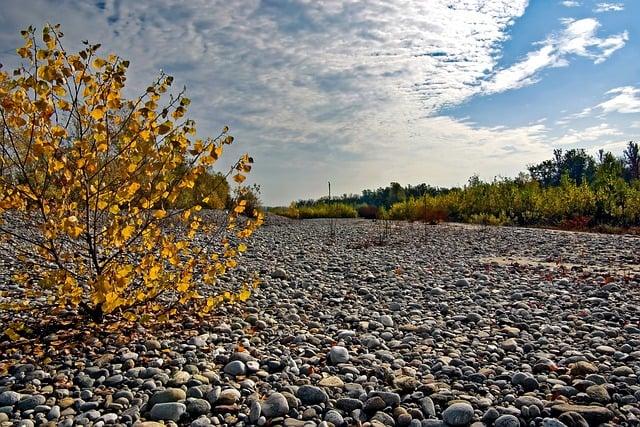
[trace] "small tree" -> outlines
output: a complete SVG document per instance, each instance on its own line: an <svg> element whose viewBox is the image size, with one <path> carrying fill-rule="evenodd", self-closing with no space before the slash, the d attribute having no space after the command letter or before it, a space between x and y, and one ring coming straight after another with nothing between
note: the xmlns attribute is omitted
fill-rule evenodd
<svg viewBox="0 0 640 427"><path fill-rule="evenodd" d="M627 146L623 153L624 157L624 162L627 168L627 173L629 180L636 180L640 179L640 146L636 142L630 141Z"/></svg>
<svg viewBox="0 0 640 427"><path fill-rule="evenodd" d="M60 27L44 26L41 41L32 27L22 32L26 44L16 51L25 62L11 75L0 71L0 148L0 235L12 242L1 247L21 254L16 280L23 284L24 293L14 296L12 305L42 311L75 308L98 323L108 314L134 321L151 317L161 320L176 312L177 307L188 305L203 314L225 300L246 300L252 286L247 284L235 293L217 293L217 277L236 266L238 255L246 250L245 241L262 222L262 215L243 219L246 201L239 198L223 218L205 221L201 209L210 196L191 192L201 199L182 207L175 204L185 190L191 189L222 154L224 146L233 142L226 126L215 139L195 139L195 122L184 117L190 102L183 92L167 95L173 77L162 74L136 99L127 100L122 97L129 62L114 55L99 57L96 53L100 45L89 45L76 54L69 54L62 45ZM231 176L240 184L254 161L245 153L224 178Z"/></svg>

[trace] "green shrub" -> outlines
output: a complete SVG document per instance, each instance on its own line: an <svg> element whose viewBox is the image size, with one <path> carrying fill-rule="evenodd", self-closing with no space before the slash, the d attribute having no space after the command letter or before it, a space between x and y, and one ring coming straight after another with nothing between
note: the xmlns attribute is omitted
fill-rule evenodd
<svg viewBox="0 0 640 427"><path fill-rule="evenodd" d="M303 219L326 218L357 218L357 212L353 206L342 203L319 203L314 205L297 207L298 214L298 218Z"/></svg>

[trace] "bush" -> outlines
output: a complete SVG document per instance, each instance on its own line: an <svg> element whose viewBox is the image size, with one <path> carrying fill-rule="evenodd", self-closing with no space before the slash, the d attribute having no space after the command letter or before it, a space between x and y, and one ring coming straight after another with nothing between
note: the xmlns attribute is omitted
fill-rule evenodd
<svg viewBox="0 0 640 427"><path fill-rule="evenodd" d="M579 186L564 175L557 187L543 187L538 182L507 179L486 183L477 180L467 187L417 199L411 199L393 204L389 211L390 218L401 220L425 220L429 222L438 222L446 220L501 225L509 224L555 226L572 228L579 227L590 227L604 224L626 227L640 225L640 183L636 181L628 183L619 178L601 180L591 185L584 182ZM584 224L585 218L589 219L588 224Z"/></svg>
<svg viewBox="0 0 640 427"><path fill-rule="evenodd" d="M357 212L358 216L362 218L369 219L377 219L379 216L379 208L375 206L369 205L363 205L359 207L358 206Z"/></svg>
<svg viewBox="0 0 640 427"><path fill-rule="evenodd" d="M197 205L201 205L204 208L219 210L223 209L232 202L230 195L230 187L226 178L223 174L205 170L196 179L192 188L184 188L171 208L182 209L191 208ZM178 168L176 173L181 174L181 170L187 166L185 164ZM247 199L247 211L250 211L248 207L249 202Z"/></svg>
<svg viewBox="0 0 640 427"><path fill-rule="evenodd" d="M291 203L290 207L272 207L267 210L274 215L278 215L294 219L299 219L299 213L295 203Z"/></svg>
<svg viewBox="0 0 640 427"><path fill-rule="evenodd" d="M297 218L304 219L329 218L357 218L357 213L354 207L350 205L342 203L319 203L314 205L296 207L298 214Z"/></svg>
<svg viewBox="0 0 640 427"><path fill-rule="evenodd" d="M499 217L492 214L480 213L482 214L474 214L469 217L467 222L474 224L486 225L499 226L510 225L511 221L502 213Z"/></svg>
<svg viewBox="0 0 640 427"><path fill-rule="evenodd" d="M34 310L33 318L71 308L99 323L108 315L129 320L165 320L183 306L205 313L224 301L246 300L250 293L250 284L232 293L217 294L217 277L236 267L240 253L246 251L245 241L262 222L260 215L254 221L241 218L248 202L238 199L222 221L206 221L201 214L202 205L218 206L209 181L222 182L224 177L205 173L233 140L226 127L215 139L192 140L196 124L185 116L189 102L182 92L166 97L173 78L162 73L139 98L128 100L122 97L129 62L114 55L97 57L98 45L88 45L75 55L65 51L60 42L62 35L57 27L44 26L40 43L32 27L22 33L26 44L17 51L26 63L11 76L0 71L0 111L2 120L0 194L0 236L14 240L11 250L26 253L14 278L24 286L25 292L12 298L11 308ZM254 161L244 154L224 178L231 176L241 184ZM186 191L193 200L182 203Z"/></svg>
<svg viewBox="0 0 640 427"><path fill-rule="evenodd" d="M256 218L261 215L263 215L263 211L262 204L260 199L261 189L258 184L253 184L252 186L238 187L234 193L235 197L234 201L230 200L230 209L232 209L237 200L243 200L245 204L245 209L244 214L252 218Z"/></svg>

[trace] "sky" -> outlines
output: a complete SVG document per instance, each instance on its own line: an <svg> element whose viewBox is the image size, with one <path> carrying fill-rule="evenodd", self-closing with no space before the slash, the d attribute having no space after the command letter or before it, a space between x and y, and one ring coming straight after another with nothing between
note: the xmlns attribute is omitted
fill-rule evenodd
<svg viewBox="0 0 640 427"><path fill-rule="evenodd" d="M18 31L31 25L41 28L44 23L61 23L67 49L79 49L81 39L102 43L102 54L115 53L131 61L126 88L130 96L141 93L161 70L173 76L177 91L184 85L191 100L190 117L196 120L199 136L215 135L227 124L236 139L219 168L224 169L237 156L248 151L256 162L249 181L260 184L265 205L286 205L293 200L319 197L327 193L327 181L331 181L333 194L356 193L391 183L463 186L473 173L487 180L499 176L515 176L529 165L551 157L554 149L584 148L594 154L600 147L620 155L627 141L640 139L640 0L606 2L594 0L249 0L139 0L133 1L111 0L0 0L0 61L7 69L16 64L15 49L22 43Z"/></svg>

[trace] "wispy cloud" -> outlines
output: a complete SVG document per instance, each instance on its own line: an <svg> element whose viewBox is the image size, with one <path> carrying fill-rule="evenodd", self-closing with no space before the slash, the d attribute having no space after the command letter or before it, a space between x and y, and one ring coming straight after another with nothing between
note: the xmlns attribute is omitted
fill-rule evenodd
<svg viewBox="0 0 640 427"><path fill-rule="evenodd" d="M625 86L612 89L605 93L608 99L594 106L584 108L582 111L569 115L562 119L572 119L583 118L598 114L603 116L608 114L615 113L629 114L634 113L640 113L640 89L632 86Z"/></svg>
<svg viewBox="0 0 640 427"><path fill-rule="evenodd" d="M595 5L594 12L597 13L612 12L623 11L624 9L624 4L622 3L612 3L602 2Z"/></svg>
<svg viewBox="0 0 640 427"><path fill-rule="evenodd" d="M626 86L613 89L607 92L606 94L612 96L608 100L601 103L594 108L601 111L606 114L614 112L623 113L640 113L640 89L630 86Z"/></svg>
<svg viewBox="0 0 640 427"><path fill-rule="evenodd" d="M561 2L563 6L571 8L580 6L580 4L578 1L570 0L565 0Z"/></svg>
<svg viewBox="0 0 640 427"><path fill-rule="evenodd" d="M494 74L492 78L483 84L483 90L489 93L494 93L515 89L536 83L540 78L539 73L546 68L567 66L572 56L585 57L591 59L597 64L604 61L617 50L624 46L629 37L627 31L606 37L597 37L597 31L601 24L595 19L589 18L578 20L565 20L565 29L559 33L549 36L545 41L538 43L543 46L535 51L528 53L524 59Z"/></svg>
<svg viewBox="0 0 640 427"><path fill-rule="evenodd" d="M132 61L127 83L131 94L143 91L160 68L173 75L178 85L187 84L193 114L203 135L216 133L218 128L228 123L241 146L230 148L230 158L240 150L249 150L257 161L253 176L264 185L264 196L268 203L284 202L292 198L322 194L328 176L349 184L349 191L397 180L409 183L424 179L438 185L449 185L455 176L464 179L474 172L489 177L493 173L510 174L550 154L550 130L543 124L492 126L440 115L448 107L461 105L474 96L509 90L536 82L544 69L567 65L575 55L601 63L625 44L628 34L601 35L597 19L566 21L559 33L550 35L515 65L498 70L503 48L515 23L525 12L529 0L372 0L364 1L348 0L193 0L181 2L173 0L102 1L58 0L53 8L49 0L3 0L0 18L0 49L7 69L12 65L4 56L21 42L17 30L30 24L61 23L71 50L85 38L102 43L104 53L113 51Z"/></svg>
<svg viewBox="0 0 640 427"><path fill-rule="evenodd" d="M568 145L583 144L588 142L592 142L600 140L604 137L611 136L617 136L622 135L622 132L606 123L601 124L585 128L581 130L571 129L564 135L554 141L554 145Z"/></svg>

